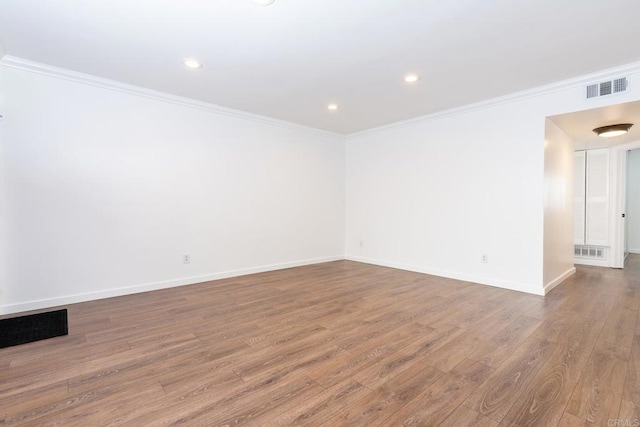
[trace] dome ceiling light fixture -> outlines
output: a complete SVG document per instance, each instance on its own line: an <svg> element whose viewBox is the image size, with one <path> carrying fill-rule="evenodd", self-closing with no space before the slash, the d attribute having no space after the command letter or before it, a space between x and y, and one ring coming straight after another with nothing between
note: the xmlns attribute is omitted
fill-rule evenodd
<svg viewBox="0 0 640 427"><path fill-rule="evenodd" d="M624 123L626 124L616 124L604 126L593 129L593 131L600 137L610 138L620 136L626 134L634 124Z"/></svg>

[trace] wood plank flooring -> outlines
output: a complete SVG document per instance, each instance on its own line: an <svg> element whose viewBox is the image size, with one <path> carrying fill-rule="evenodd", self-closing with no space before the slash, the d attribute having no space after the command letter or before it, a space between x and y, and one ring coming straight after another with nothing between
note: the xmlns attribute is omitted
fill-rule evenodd
<svg viewBox="0 0 640 427"><path fill-rule="evenodd" d="M640 425L640 255L630 255L625 270L586 267L544 297L348 261L340 261L72 305L68 307L70 335L0 350L0 426L225 425L286 426L385 426L402 425L509 426Z"/></svg>

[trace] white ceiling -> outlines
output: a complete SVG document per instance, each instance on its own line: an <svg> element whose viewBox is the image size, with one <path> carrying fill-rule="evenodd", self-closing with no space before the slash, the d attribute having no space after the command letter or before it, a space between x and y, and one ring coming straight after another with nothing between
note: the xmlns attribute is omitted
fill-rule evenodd
<svg viewBox="0 0 640 427"><path fill-rule="evenodd" d="M2 0L0 7L0 41L6 54L233 108L340 133L350 133L486 99L640 60L640 1L634 0L303 0L278 0L270 7L261 7L247 0ZM181 63L183 57L196 57L205 64L201 70L186 70ZM415 85L406 85L401 79L407 72L416 72L423 78ZM332 113L325 108L329 102L339 103L340 109Z"/></svg>

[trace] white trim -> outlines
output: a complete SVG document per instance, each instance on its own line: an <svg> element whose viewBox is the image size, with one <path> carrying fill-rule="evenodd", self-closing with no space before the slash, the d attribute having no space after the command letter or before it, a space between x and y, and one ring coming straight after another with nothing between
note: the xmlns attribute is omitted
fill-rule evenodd
<svg viewBox="0 0 640 427"><path fill-rule="evenodd" d="M614 268L616 267L612 267L610 261L607 259L603 260L584 258L580 258L576 257L575 259L574 257L574 264L581 265L589 266L602 267L609 267Z"/></svg>
<svg viewBox="0 0 640 427"><path fill-rule="evenodd" d="M0 314L7 314L52 307L107 298L132 294L156 290L199 283L233 277L303 266L334 261L344 260L344 256L331 256L290 262L222 272L199 276L195 276L159 282L143 284L88 293L71 295L40 300L35 300L22 303L12 304L0 306Z"/></svg>
<svg viewBox="0 0 640 427"><path fill-rule="evenodd" d="M173 104L185 107L197 109L213 113L252 121L335 139L344 140L345 136L341 134L285 121L222 106L185 97L178 96L163 92L75 71L32 61L9 55L6 55L0 59L0 66L34 73L87 85L140 97Z"/></svg>
<svg viewBox="0 0 640 427"><path fill-rule="evenodd" d="M516 291L537 295L544 296L544 289L541 287L536 289L531 286L526 284L482 277L463 273L446 271L383 260L354 256L346 256L345 259L347 260L382 266L431 275L469 282Z"/></svg>
<svg viewBox="0 0 640 427"><path fill-rule="evenodd" d="M576 273L576 268L572 267L562 274L555 279L544 285L544 291L545 295L547 294L553 289L565 280L570 277Z"/></svg>
<svg viewBox="0 0 640 427"><path fill-rule="evenodd" d="M640 148L640 141L635 141L621 145L611 147L610 163L611 171L611 186L610 213L611 217L610 221L611 237L611 262L609 266L613 268L624 268L624 261L625 257L624 253L625 225L621 214L625 212L626 188L626 165L627 159L626 154L628 150Z"/></svg>
<svg viewBox="0 0 640 427"><path fill-rule="evenodd" d="M32 61L10 55L6 55L0 58L0 66L26 71L128 94L206 111L218 114L239 118L313 134L335 139L343 140L347 137L355 138L375 133L413 126L438 118L476 111L494 106L548 94L572 88L581 86L601 80L624 76L640 72L640 61L545 85L441 111L382 126L347 134L332 132L251 113L189 98L170 94L163 92L75 71Z"/></svg>
<svg viewBox="0 0 640 427"><path fill-rule="evenodd" d="M640 72L640 61L632 63L553 83L521 91L514 92L506 95L485 100L437 112L382 126L347 134L348 138L356 138L387 131L391 131L407 127L416 126L435 119L450 116L471 112L505 104L562 91L582 86L593 83L597 81L621 77ZM593 98L594 101L602 98ZM622 94L620 94L610 96L617 96ZM595 104L593 108L597 107Z"/></svg>
<svg viewBox="0 0 640 427"><path fill-rule="evenodd" d="M640 249L627 249L627 253L630 254L640 254Z"/></svg>

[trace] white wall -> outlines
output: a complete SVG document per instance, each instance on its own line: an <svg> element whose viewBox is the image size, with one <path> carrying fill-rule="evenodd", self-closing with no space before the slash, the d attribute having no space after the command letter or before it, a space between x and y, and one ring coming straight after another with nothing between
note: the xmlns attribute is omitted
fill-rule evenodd
<svg viewBox="0 0 640 427"><path fill-rule="evenodd" d="M640 98L640 76L636 67L631 70L613 70L572 80L556 87L543 88L514 96L353 135L347 138L347 213L346 258L540 294L545 292L544 261L543 256L545 176L544 142L546 116L631 101ZM629 89L626 94L592 100L585 100L585 84L621 74L629 78ZM481 263L481 254L488 254L488 263Z"/></svg>
<svg viewBox="0 0 640 427"><path fill-rule="evenodd" d="M635 149L628 152L627 163L627 178L626 183L627 187L627 191L626 204L627 202L626 215L627 248L630 253L640 253L640 149Z"/></svg>
<svg viewBox="0 0 640 427"><path fill-rule="evenodd" d="M636 65L521 94L349 136L345 152L345 138L263 119L214 112L150 98L87 83L0 66L0 153L0 311L12 312L333 259L348 258L541 294L556 268L546 268L545 220L555 221L545 206L545 117L640 99L640 74ZM622 74L630 78L628 94L585 101L584 84ZM184 253L192 254L191 264L181 264ZM481 263L481 254L488 254L488 263Z"/></svg>
<svg viewBox="0 0 640 427"><path fill-rule="evenodd" d="M5 196L6 192L5 175L6 166L5 165L5 148L4 139L3 118L0 117L0 313L3 313L2 308L4 297L7 293L7 269L5 251L6 238L2 237L7 235L6 220L6 207ZM5 102L4 89L7 86L4 80L4 76L0 71L0 116L3 114ZM0 45L0 55L3 53Z"/></svg>
<svg viewBox="0 0 640 427"><path fill-rule="evenodd" d="M344 258L344 138L275 123L225 115L12 68L0 67L3 121L1 125L6 232L2 233L4 272L0 310L10 312L194 282L251 272ZM191 264L183 265L182 254L191 254Z"/></svg>
<svg viewBox="0 0 640 427"><path fill-rule="evenodd" d="M574 141L551 121L547 119L544 146L544 227L543 250L543 282L545 291L549 291L575 272L573 250L573 189Z"/></svg>
<svg viewBox="0 0 640 427"><path fill-rule="evenodd" d="M349 138L347 144L347 256L354 259L482 283L499 285L531 292L539 291L533 284L541 284L542 251L538 250L542 241L542 176L544 127L536 125L521 110L499 106L468 113L442 117L414 126ZM495 117L500 117L512 126L501 127ZM488 254L488 264L481 263L481 254Z"/></svg>

